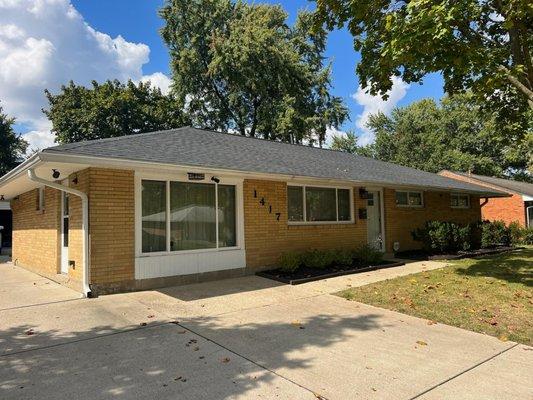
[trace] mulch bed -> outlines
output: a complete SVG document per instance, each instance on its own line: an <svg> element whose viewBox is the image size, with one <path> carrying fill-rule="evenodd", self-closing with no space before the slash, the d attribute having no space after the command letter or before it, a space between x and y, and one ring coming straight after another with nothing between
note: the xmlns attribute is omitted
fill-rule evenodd
<svg viewBox="0 0 533 400"><path fill-rule="evenodd" d="M506 252L523 249L523 247L501 246L496 247L480 249L468 251L459 251L455 253L445 254L431 254L422 250L414 250L395 253L395 257L400 259L421 260L454 260L466 258L473 258L496 254L504 253Z"/></svg>
<svg viewBox="0 0 533 400"><path fill-rule="evenodd" d="M292 285L296 285L319 280L340 276L371 271L375 270L400 266L404 265L406 263L383 260L382 262L375 265L367 266L349 266L345 267L335 266L322 269L316 269L305 267L300 267L297 271L290 273L277 269L259 272L255 275Z"/></svg>

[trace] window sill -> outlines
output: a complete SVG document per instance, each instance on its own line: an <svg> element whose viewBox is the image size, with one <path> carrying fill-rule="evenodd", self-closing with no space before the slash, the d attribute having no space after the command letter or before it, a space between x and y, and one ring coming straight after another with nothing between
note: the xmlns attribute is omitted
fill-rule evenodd
<svg viewBox="0 0 533 400"><path fill-rule="evenodd" d="M409 209L420 209L424 208L424 205L398 205L397 203L396 207L398 208Z"/></svg>
<svg viewBox="0 0 533 400"><path fill-rule="evenodd" d="M311 226L332 225L347 225L354 224L355 221L324 221L304 222L293 222L287 221L288 226Z"/></svg>
<svg viewBox="0 0 533 400"><path fill-rule="evenodd" d="M470 206L450 206L450 208L455 209L470 209Z"/></svg>
<svg viewBox="0 0 533 400"><path fill-rule="evenodd" d="M165 256L186 255L193 254L212 253L228 251L233 251L244 250L239 245L235 247L214 248L202 249L188 250L178 251L174 251L166 252L168 251L148 253L144 253L136 254L138 258L150 257L161 256Z"/></svg>

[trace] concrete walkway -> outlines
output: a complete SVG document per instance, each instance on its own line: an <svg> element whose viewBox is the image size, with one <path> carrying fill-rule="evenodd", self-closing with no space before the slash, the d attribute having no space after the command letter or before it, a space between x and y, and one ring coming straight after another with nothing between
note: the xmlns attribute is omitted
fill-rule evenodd
<svg viewBox="0 0 533 400"><path fill-rule="evenodd" d="M0 399L128 399L143 398L166 399L414 399L515 399L532 397L533 348L440 324L429 325L424 320L331 296L329 292L423 270L443 267L443 263L415 263L405 267L343 277L297 286L286 286L256 276L152 291L106 296L91 300L79 299L75 292L8 264L0 265Z"/></svg>

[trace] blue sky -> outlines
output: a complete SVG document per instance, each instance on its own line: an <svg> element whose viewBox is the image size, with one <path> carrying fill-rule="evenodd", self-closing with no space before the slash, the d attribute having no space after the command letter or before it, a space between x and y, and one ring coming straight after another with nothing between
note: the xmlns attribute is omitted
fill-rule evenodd
<svg viewBox="0 0 533 400"><path fill-rule="evenodd" d="M168 52L157 32L163 23L156 13L163 0L123 0L103 1L81 0L20 0L0 7L0 26L8 27L0 32L0 43L4 42L4 47L0 46L0 65L6 72L0 75L0 100L5 111L17 118L17 130L26 135L34 147L42 147L53 142L49 123L39 110L47 104L43 94L44 87L56 92L61 85L72 79L79 84L89 84L92 79L99 80L112 79L157 80L161 87L168 86L169 66ZM351 121L345 123L341 130L354 129L367 142L373 139L364 128L364 123L369 114L378 111L389 112L396 105L405 105L422 98L431 97L438 99L442 96L442 79L437 75L428 76L423 85L413 84L407 85L398 80L394 86L390 100L386 103L359 90L354 68L360 57L353 49L352 38L346 30L333 31L329 37L326 55L333 63L333 93L343 98L350 110ZM314 3L304 0L262 0L274 4L281 4L289 15L289 23L293 22L300 8L314 8ZM27 63L28 57L32 57L33 63Z"/></svg>

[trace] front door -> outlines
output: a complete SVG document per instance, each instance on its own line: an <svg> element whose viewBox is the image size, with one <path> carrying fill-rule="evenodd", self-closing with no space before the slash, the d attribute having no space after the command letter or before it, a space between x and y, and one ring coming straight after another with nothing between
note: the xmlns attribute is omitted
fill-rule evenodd
<svg viewBox="0 0 533 400"><path fill-rule="evenodd" d="M68 273L68 269L69 263L68 261L69 255L69 194L65 192L62 192L62 196L61 229L61 273L66 274Z"/></svg>
<svg viewBox="0 0 533 400"><path fill-rule="evenodd" d="M381 191L368 191L367 204L367 232L368 244L377 249L381 250L383 249L381 205Z"/></svg>

